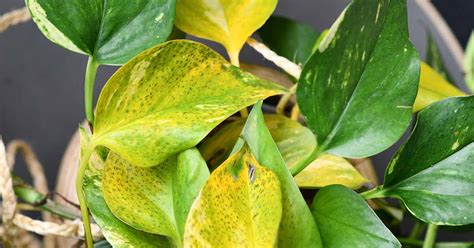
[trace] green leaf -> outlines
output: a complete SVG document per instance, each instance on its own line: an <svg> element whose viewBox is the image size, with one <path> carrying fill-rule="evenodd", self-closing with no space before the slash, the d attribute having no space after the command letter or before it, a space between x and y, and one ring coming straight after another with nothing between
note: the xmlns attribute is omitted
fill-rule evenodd
<svg viewBox="0 0 474 248"><path fill-rule="evenodd" d="M186 223L184 247L233 247L237 246L244 247L275 247L277 240L277 235L282 212L280 183L273 172L258 163L245 146L227 160L212 173L193 205Z"/></svg>
<svg viewBox="0 0 474 248"><path fill-rule="evenodd" d="M261 108L261 102L258 102L254 107L249 116L242 132L243 138L250 148L250 149L260 163L273 171L277 176L281 184L283 213L280 225L278 237L278 247L321 247L321 240L317 226L311 216L311 213L301 193L278 150L278 148L265 124Z"/></svg>
<svg viewBox="0 0 474 248"><path fill-rule="evenodd" d="M325 152L345 157L366 157L381 152L399 139L410 123L413 103L417 92L419 73L419 57L408 38L406 1L390 1L386 0L376 1L354 0L335 22L317 50L305 64L297 87L297 100L310 128L317 135L318 149L315 154Z"/></svg>
<svg viewBox="0 0 474 248"><path fill-rule="evenodd" d="M417 112L427 106L437 101L439 101L449 97L458 96L463 96L466 94L444 79L442 75L438 74L435 70L425 63L421 62L421 67L419 85L418 93L413 107L413 111Z"/></svg>
<svg viewBox="0 0 474 248"><path fill-rule="evenodd" d="M300 65L303 65L312 53L312 50L319 36L319 35L311 26L284 17L276 16L271 16L263 26L258 31L258 33L264 44L265 44L272 50L279 55L284 57Z"/></svg>
<svg viewBox="0 0 474 248"><path fill-rule="evenodd" d="M115 217L106 204L102 191L102 175L104 163L96 151L92 155L85 173L83 186L89 209L96 222L100 227L101 231L109 243L115 247L119 248L124 247L172 247L171 243L166 237L154 234L147 233L133 228L124 223ZM89 141L89 136L84 129L80 128L81 138L81 148L82 152L87 146Z"/></svg>
<svg viewBox="0 0 474 248"><path fill-rule="evenodd" d="M474 223L474 213L472 209L474 202L474 131L472 119L474 115L474 96L466 97L450 98L433 104L419 112L416 126L409 139L395 155L386 171L383 189L377 193L386 196L400 198L405 204L410 212L423 221L439 225L461 225Z"/></svg>
<svg viewBox="0 0 474 248"><path fill-rule="evenodd" d="M283 87L257 78L229 64L218 54L206 46L192 41L177 40L168 42L150 49L136 57L121 68L112 76L103 89L98 100L91 147L102 145L107 147L135 166L148 167L159 164L172 155L197 145L214 127L234 113L258 100L287 91Z"/></svg>
<svg viewBox="0 0 474 248"><path fill-rule="evenodd" d="M265 123L272 136L287 166L290 168L309 155L314 149L316 144L313 136L310 130L297 122L281 115L268 114L264 115ZM342 158L331 155L324 155L314 161L306 168L295 177L296 182L299 187L310 188L317 188L326 186L332 184L341 184L355 189L360 188L363 184L368 182L349 162ZM242 130L246 120L241 118L224 126L218 131L200 144L199 148L208 164L211 168L215 168L226 159L229 155Z"/></svg>
<svg viewBox="0 0 474 248"><path fill-rule="evenodd" d="M192 204L209 176L209 171L206 164L197 149L189 149L179 154L171 157L157 166L146 168L133 166L113 152L109 155L105 165L103 181L104 196L107 204L115 216L134 228L148 232L167 236L172 238L179 248L182 243L185 222Z"/></svg>
<svg viewBox="0 0 474 248"><path fill-rule="evenodd" d="M472 92L474 92L474 32L472 32L470 37L468 41L465 53L464 60L464 61L465 83L471 91Z"/></svg>
<svg viewBox="0 0 474 248"><path fill-rule="evenodd" d="M45 36L54 43L72 51L89 55L102 64L123 64L142 51L166 40L172 29L175 12L175 0L138 0L130 1L125 4L119 0L38 0L26 0L26 4L34 21Z"/></svg>
<svg viewBox="0 0 474 248"><path fill-rule="evenodd" d="M391 232L386 228L382 222L364 200L363 198L353 191L343 186L338 185L334 185L323 188L319 191L313 201L312 213L318 225L323 242L324 247L401 247L401 245Z"/></svg>
<svg viewBox="0 0 474 248"><path fill-rule="evenodd" d="M256 30L262 26L269 17L277 5L277 0L242 0L238 1L228 0L179 0L177 3L176 18L176 26L185 32L198 37L214 41L223 45L226 49L233 62L238 60L238 55L242 47L246 41Z"/></svg>
<svg viewBox="0 0 474 248"><path fill-rule="evenodd" d="M426 63L442 76L446 81L453 85L455 85L453 80L448 71L443 61L443 58L439 49L436 43L431 34L432 33L428 33L428 38L426 56Z"/></svg>

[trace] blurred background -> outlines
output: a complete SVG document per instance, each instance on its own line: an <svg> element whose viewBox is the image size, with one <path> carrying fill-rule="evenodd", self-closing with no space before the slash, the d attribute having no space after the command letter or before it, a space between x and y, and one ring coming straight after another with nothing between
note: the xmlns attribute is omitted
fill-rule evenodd
<svg viewBox="0 0 474 248"><path fill-rule="evenodd" d="M73 133L84 118L83 105L83 80L87 57L71 52L53 44L42 35L32 21L11 28L0 35L0 134L6 143L13 139L23 139L32 145L45 168L50 188L54 188L58 169L64 151ZM280 0L276 14L292 18L310 24L318 31L329 27L349 1L345 0ZM423 58L425 51L427 33L431 30L442 51L442 55L456 83L463 88L462 83L463 76L455 57L443 41L443 33L438 33L431 27L432 23L424 17L424 13L415 6L415 0L408 0L410 29L412 40ZM463 49L474 27L474 1L460 0L433 0L432 3L444 18ZM474 240L474 231L455 232L448 230L442 230L439 236L440 240ZM243 50L241 61L272 66L249 47ZM381 179L386 165L396 147L373 158ZM96 86L96 97L100 89L116 68L104 66L99 68ZM0 0L0 14L24 6L23 0ZM19 160L14 173L29 180L28 174L23 163ZM210 44L222 53L223 48Z"/></svg>

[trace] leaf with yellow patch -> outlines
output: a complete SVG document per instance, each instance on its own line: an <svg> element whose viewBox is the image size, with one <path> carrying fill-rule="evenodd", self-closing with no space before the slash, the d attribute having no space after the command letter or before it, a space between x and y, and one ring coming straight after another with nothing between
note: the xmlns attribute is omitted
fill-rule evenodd
<svg viewBox="0 0 474 248"><path fill-rule="evenodd" d="M437 101L442 100L449 97L460 96L464 96L466 94L445 80L445 78L434 70L428 65L422 62L421 67L420 77L418 93L414 104L413 111L417 112L427 106Z"/></svg>
<svg viewBox="0 0 474 248"><path fill-rule="evenodd" d="M232 61L238 61L238 55L242 47L246 41L257 29L261 27L270 16L277 4L277 0L242 0L238 1L230 0L181 0L177 2L176 23L177 27L185 32L198 37L214 41L223 45L226 49Z"/></svg>
<svg viewBox="0 0 474 248"><path fill-rule="evenodd" d="M133 166L113 152L108 156L105 166L103 180L103 189L105 200L111 211L121 220L134 228L148 232L167 236L172 238L177 246L182 246L182 240L185 222L191 205L209 176L209 171L206 164L197 149L189 149L177 155L172 156L158 166L147 168Z"/></svg>
<svg viewBox="0 0 474 248"><path fill-rule="evenodd" d="M287 91L283 87L257 78L231 65L217 53L204 45L192 41L176 40L155 47L140 54L117 71L109 80L102 91L97 104L94 132L89 149L101 145L107 147L135 166L148 167L159 164L172 155L195 146L216 126L231 115L243 108L269 96Z"/></svg>
<svg viewBox="0 0 474 248"><path fill-rule="evenodd" d="M279 225L282 212L280 183L275 174L270 170L260 165L245 146L227 160L212 173L192 207L186 222L184 247L236 247L275 247L277 242Z"/></svg>

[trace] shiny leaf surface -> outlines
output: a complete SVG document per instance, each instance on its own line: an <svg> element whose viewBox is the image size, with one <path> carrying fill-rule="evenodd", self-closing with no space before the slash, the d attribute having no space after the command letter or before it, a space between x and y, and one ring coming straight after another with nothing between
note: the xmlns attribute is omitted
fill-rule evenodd
<svg viewBox="0 0 474 248"><path fill-rule="evenodd" d="M209 176L209 171L206 164L197 149L190 149L169 158L157 166L146 168L133 166L117 155L113 153L108 156L104 169L103 188L105 199L112 212L120 219L134 228L148 232L167 236L172 238L179 248L182 243L185 222L192 204Z"/></svg>
<svg viewBox="0 0 474 248"><path fill-rule="evenodd" d="M320 231L324 247L334 248L343 247L402 247L397 239L383 223L365 201L363 198L353 191L343 186L338 185L334 185L323 188L319 191L313 201L312 212Z"/></svg>
<svg viewBox="0 0 474 248"><path fill-rule="evenodd" d="M284 57L302 66L311 54L319 35L311 26L284 17L276 16L271 16L266 22L258 31L258 33L264 43L272 50L279 55Z"/></svg>
<svg viewBox="0 0 474 248"><path fill-rule="evenodd" d="M232 66L213 50L199 43L182 40L168 42L148 50L136 57L121 68L112 76L103 89L98 101L93 135L91 145L95 146L102 145L107 147L135 166L147 167L157 165L172 155L195 146L201 140L217 125L235 112L259 100L286 91L281 86L259 79Z"/></svg>
<svg viewBox="0 0 474 248"><path fill-rule="evenodd" d="M305 117L310 128L317 136L319 153L324 152L345 157L365 157L381 152L398 140L408 126L411 119L412 107L417 92L419 72L419 57L408 38L406 1L390 1L386 0L376 1L354 0L335 22L315 52L304 66L298 85L297 98L302 113Z"/></svg>
<svg viewBox="0 0 474 248"><path fill-rule="evenodd" d="M42 0L26 0L26 4L33 19L43 34L51 41L67 49L92 56L102 64L123 64L137 54L149 48L166 40L172 29L175 12L175 0L138 0L130 1L125 4L120 0Z"/></svg>
<svg viewBox="0 0 474 248"><path fill-rule="evenodd" d="M321 240L317 226L312 218L311 213L301 193L278 150L277 146L273 140L271 135L265 123L261 109L261 102L257 102L249 116L242 132L243 139L249 146L251 151L260 163L273 171L277 176L281 184L283 214L280 225L278 236L278 247L322 247ZM243 143L240 139L238 143Z"/></svg>
<svg viewBox="0 0 474 248"><path fill-rule="evenodd" d="M280 220L282 212L280 184L275 174L270 170L260 165L245 147L227 160L212 173L193 205L186 223L184 247L233 247L237 246L244 247L275 247Z"/></svg>
<svg viewBox="0 0 474 248"><path fill-rule="evenodd" d="M83 187L90 211L94 219L99 226L103 234L109 243L115 247L119 248L138 247L173 247L171 242L166 237L148 233L135 229L116 218L110 210L105 201L102 191L102 174L104 166L104 162L97 153L93 153L90 160L87 168L85 172ZM87 147L89 140L89 135L85 130L81 128L81 146L82 150Z"/></svg>
<svg viewBox="0 0 474 248"><path fill-rule="evenodd" d="M442 100L449 97L458 96L463 96L466 94L445 80L442 75L441 75L434 70L428 65L422 62L421 67L420 77L418 93L413 107L413 111L417 112L427 106L437 101Z"/></svg>
<svg viewBox="0 0 474 248"><path fill-rule="evenodd" d="M277 5L277 0L242 0L238 1L230 0L179 0L177 3L176 24L181 30L192 35L217 42L223 45L226 49L232 60L238 59L238 55L242 47L246 41L256 30L262 26L269 17Z"/></svg>
<svg viewBox="0 0 474 248"><path fill-rule="evenodd" d="M431 105L419 113L416 126L408 141L395 155L386 171L383 188L379 194L392 197L400 198L405 204L410 212L423 221L441 225L461 225L474 223L474 213L472 209L474 202L474 133L472 117L474 113L474 97L466 97L450 98Z"/></svg>

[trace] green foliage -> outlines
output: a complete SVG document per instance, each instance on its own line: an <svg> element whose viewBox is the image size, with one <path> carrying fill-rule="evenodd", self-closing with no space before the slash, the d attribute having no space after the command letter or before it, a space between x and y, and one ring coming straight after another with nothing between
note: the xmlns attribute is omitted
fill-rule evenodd
<svg viewBox="0 0 474 248"><path fill-rule="evenodd" d="M474 223L474 133L473 129L474 99L450 84L438 49L430 39L426 64L421 63L408 35L406 2L391 0L353 0L331 27L320 35L309 26L284 17L271 16L277 0L236 1L198 0L139 0L130 2L97 0L25 0L36 24L48 39L70 50L89 55L85 86L86 115L93 133L81 129L81 159L76 186L85 228L87 247L94 247L89 226L89 210L106 239L96 243L96 247L399 247L400 243L389 230L401 219L403 212L382 199L376 199L368 204L364 199L397 197L413 216L430 225L424 244L433 246L438 225L465 225ZM291 90L240 70L238 54L245 42L256 30L265 44L276 53L303 67L296 84ZM382 152L397 141L409 126L413 112L418 112L416 125L410 137L394 156L386 171L383 185L359 195L349 188L365 190L371 174L350 164L350 158L366 157ZM124 64L107 82L98 99L94 118L93 84L99 64ZM293 105L291 119L281 114L262 114L262 100L282 93ZM17 185L16 192L29 204L48 201L41 209L62 214L62 209L31 188ZM231 63L205 45L187 40L185 33L221 43L229 54ZM474 41L469 42L465 64L467 84L472 86L474 49ZM402 243L423 245L416 232L410 238L398 237ZM381 212L397 218L386 227L376 214ZM247 118L243 109L254 104L252 111ZM306 122L299 120L299 108ZM452 243L463 247L472 243ZM240 110L244 117L234 116Z"/></svg>

